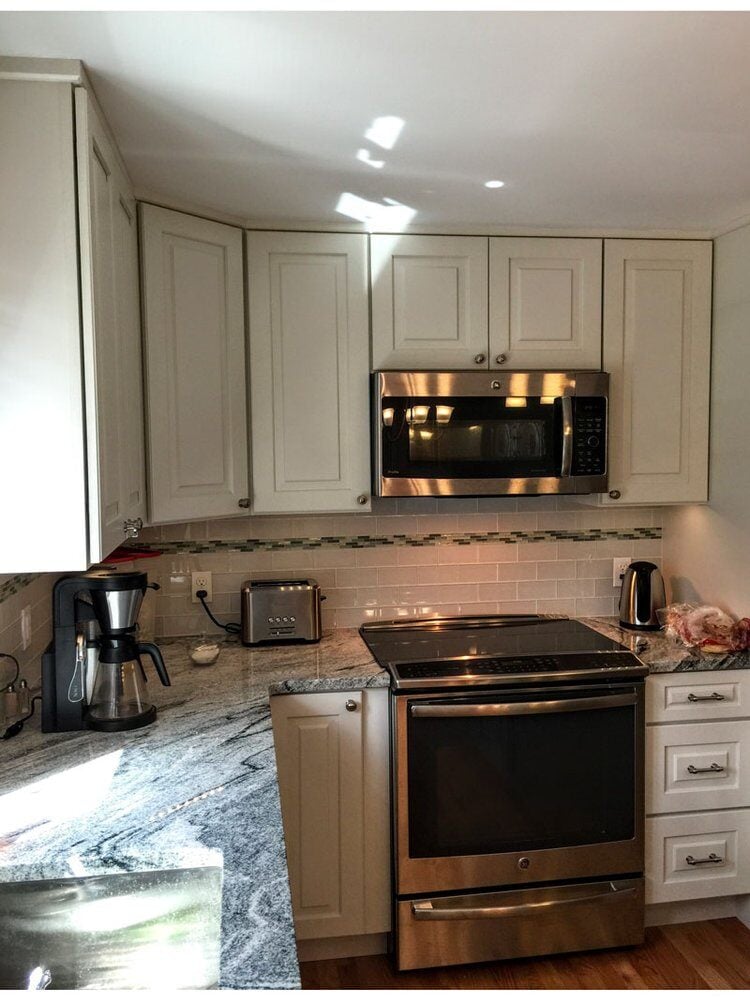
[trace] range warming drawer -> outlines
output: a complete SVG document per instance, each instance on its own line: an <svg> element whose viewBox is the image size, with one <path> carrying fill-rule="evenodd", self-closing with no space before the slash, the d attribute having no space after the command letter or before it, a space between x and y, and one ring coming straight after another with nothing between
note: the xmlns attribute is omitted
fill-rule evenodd
<svg viewBox="0 0 750 1000"><path fill-rule="evenodd" d="M402 900L398 904L397 962L400 970L443 966L641 944L644 938L644 879L637 878L547 887Z"/></svg>

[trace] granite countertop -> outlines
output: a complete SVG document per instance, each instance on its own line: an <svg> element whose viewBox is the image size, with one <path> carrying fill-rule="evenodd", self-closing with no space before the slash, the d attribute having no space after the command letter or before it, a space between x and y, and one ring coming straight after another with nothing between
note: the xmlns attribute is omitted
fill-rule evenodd
<svg viewBox="0 0 750 1000"><path fill-rule="evenodd" d="M388 685L387 675L375 663L355 630L340 630L325 636L319 645L247 649L234 642L225 643L216 665L196 668L188 658L189 640L160 642L172 682L170 689L150 680L149 695L160 713L154 725L127 733L107 734L90 732L41 734L37 714L13 740L0 744L0 882L223 864L221 986L235 988L299 988L300 982L292 918L269 703L269 690L343 690Z"/></svg>
<svg viewBox="0 0 750 1000"><path fill-rule="evenodd" d="M705 653L698 649L688 648L678 641L671 639L661 631L655 632L638 631L620 628L617 617L609 618L580 618L582 622L631 649L649 668L650 673L659 673L693 671L707 671L737 669L745 669L750 667L750 651L723 653Z"/></svg>
<svg viewBox="0 0 750 1000"><path fill-rule="evenodd" d="M221 986L233 988L298 988L300 983L290 899L268 695L388 687L388 675L373 659L355 629L328 632L319 644L247 649L232 640L225 642L216 665L195 667L188 658L189 639L160 642L173 683L168 689L151 680L148 690L160 713L155 725L126 733L40 733L38 714L18 737L0 746L0 882L215 865L223 867ZM586 619L582 621L636 651L654 672L743 668L750 666L750 654L709 655L691 652L659 633L625 632L614 619Z"/></svg>

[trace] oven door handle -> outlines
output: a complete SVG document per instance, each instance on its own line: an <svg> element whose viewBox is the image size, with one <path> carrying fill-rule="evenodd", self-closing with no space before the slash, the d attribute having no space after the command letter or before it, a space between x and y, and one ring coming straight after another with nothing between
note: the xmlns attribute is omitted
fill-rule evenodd
<svg viewBox="0 0 750 1000"><path fill-rule="evenodd" d="M541 714L606 709L637 704L637 693L628 693L595 697L527 702L450 704L451 703L429 704L410 704L410 715L417 718L457 718L488 717Z"/></svg>
<svg viewBox="0 0 750 1000"><path fill-rule="evenodd" d="M563 435L562 442L561 478L567 478L571 476L573 445L573 412L572 397L563 395L561 399L562 409L562 431Z"/></svg>
<svg viewBox="0 0 750 1000"><path fill-rule="evenodd" d="M454 920L477 919L494 919L511 916L518 916L537 913L541 910L546 910L562 906L573 905L589 902L598 902L633 895L637 890L633 887L618 890L611 886L599 892L569 897L564 899L550 900L515 905L476 907L434 907L432 901L412 902L412 912L414 920Z"/></svg>

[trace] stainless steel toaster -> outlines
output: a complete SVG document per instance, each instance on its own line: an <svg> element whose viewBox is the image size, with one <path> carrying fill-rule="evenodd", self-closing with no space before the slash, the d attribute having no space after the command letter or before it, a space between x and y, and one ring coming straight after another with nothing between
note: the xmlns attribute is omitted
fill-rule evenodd
<svg viewBox="0 0 750 1000"><path fill-rule="evenodd" d="M321 589L315 580L244 581L241 590L241 640L244 645L290 641L318 642L322 636L321 621Z"/></svg>

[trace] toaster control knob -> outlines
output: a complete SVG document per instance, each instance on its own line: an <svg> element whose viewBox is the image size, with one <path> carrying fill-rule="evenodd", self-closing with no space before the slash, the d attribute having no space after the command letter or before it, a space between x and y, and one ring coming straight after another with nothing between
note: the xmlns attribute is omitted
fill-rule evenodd
<svg viewBox="0 0 750 1000"><path fill-rule="evenodd" d="M345 707L347 711L351 712L355 712L357 709L357 702L352 699L348 699L345 703Z"/></svg>
<svg viewBox="0 0 750 1000"><path fill-rule="evenodd" d="M288 617L287 616L283 616L282 621L285 623L289 621Z"/></svg>
<svg viewBox="0 0 750 1000"><path fill-rule="evenodd" d="M296 617L294 616L290 616L289 620L291 623L295 623L296 621Z"/></svg>
<svg viewBox="0 0 750 1000"><path fill-rule="evenodd" d="M268 623L272 623L271 624L274 622L274 618L272 617L268 617Z"/></svg>

